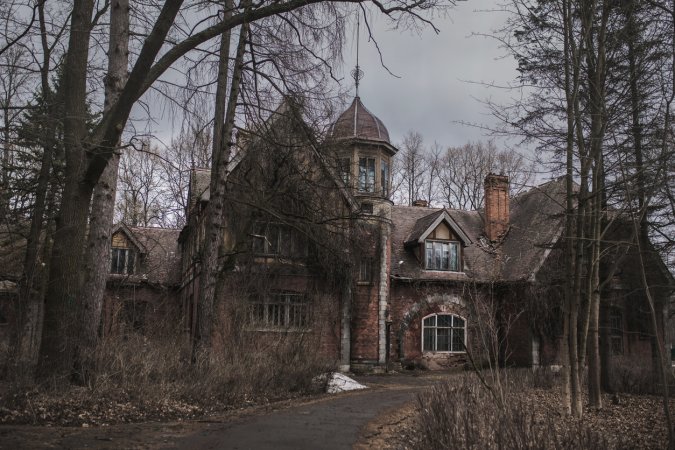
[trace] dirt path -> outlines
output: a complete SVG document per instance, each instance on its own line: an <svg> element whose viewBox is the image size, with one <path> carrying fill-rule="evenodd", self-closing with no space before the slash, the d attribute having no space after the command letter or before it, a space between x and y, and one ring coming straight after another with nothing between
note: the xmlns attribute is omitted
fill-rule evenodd
<svg viewBox="0 0 675 450"><path fill-rule="evenodd" d="M412 400L417 392L439 380L443 375L435 373L417 377L406 375L362 377L359 381L368 385L370 389L331 396L324 396L313 400L275 405L269 411L251 411L234 416L213 417L208 420L183 422L134 424L97 428L77 428L14 426L0 426L0 449L41 448L54 448L77 449L83 448L126 449L287 449L350 449L357 441L359 434L366 424L385 411L390 412Z"/></svg>

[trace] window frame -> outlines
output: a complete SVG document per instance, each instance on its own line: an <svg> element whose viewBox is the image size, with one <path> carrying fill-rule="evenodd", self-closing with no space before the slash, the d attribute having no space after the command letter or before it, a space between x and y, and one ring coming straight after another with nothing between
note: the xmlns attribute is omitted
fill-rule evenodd
<svg viewBox="0 0 675 450"><path fill-rule="evenodd" d="M624 336L623 315L623 311L617 307L612 307L609 312L608 316L609 326L609 330L610 350L612 355L624 355L624 344L623 340Z"/></svg>
<svg viewBox="0 0 675 450"><path fill-rule="evenodd" d="M382 197L388 198L390 194L390 184L389 180L390 176L389 162L383 158L381 158L380 163L380 184L382 192Z"/></svg>
<svg viewBox="0 0 675 450"><path fill-rule="evenodd" d="M345 186L349 186L351 181L351 157L339 157L338 160L338 174L340 178L343 182Z"/></svg>
<svg viewBox="0 0 675 450"><path fill-rule="evenodd" d="M292 331L307 331L311 330L312 317L312 303L308 296L304 293L287 291L277 291L264 296L250 298L248 309L248 320L250 327L256 330L261 331L287 332Z"/></svg>
<svg viewBox="0 0 675 450"><path fill-rule="evenodd" d="M257 256L282 258L291 259L304 259L309 257L309 243L300 232L291 226L277 222L256 222L254 226L254 233L249 234L252 238L251 245L251 252ZM262 243L262 249L259 248Z"/></svg>
<svg viewBox="0 0 675 450"><path fill-rule="evenodd" d="M377 161L375 157L369 156L359 156L358 179L358 191L366 193L375 193L376 187Z"/></svg>
<svg viewBox="0 0 675 450"><path fill-rule="evenodd" d="M136 268L136 253L132 248L126 247L111 247L110 252L110 260L109 273L112 275L134 275ZM119 254L122 253L123 260L120 267L120 259ZM117 259L115 257L117 253ZM112 265L115 264L115 267Z"/></svg>
<svg viewBox="0 0 675 450"><path fill-rule="evenodd" d="M361 258L359 261L359 271L357 281L360 284L371 284L373 281L373 269L374 263L373 258Z"/></svg>
<svg viewBox="0 0 675 450"><path fill-rule="evenodd" d="M423 250L424 266L425 270L431 270L435 271L459 273L463 272L462 265L462 251L461 242L454 240L431 239L427 239L424 241ZM429 258L427 252L427 244L432 244L432 253L434 253L433 244L448 244L447 268L431 267L429 265ZM452 254L451 249L452 245L456 247L456 269L452 268L450 255ZM432 254L431 261L435 259Z"/></svg>
<svg viewBox="0 0 675 450"><path fill-rule="evenodd" d="M421 321L421 349L422 353L460 354L466 354L467 340L467 334L468 322L466 318L458 314L448 313L434 313L424 316ZM449 337L450 350L437 350L438 346L438 329L445 329L450 330ZM425 350L425 331L428 329L434 329L433 350ZM461 330L463 331L462 336L462 350L454 350L453 339L454 334L452 330ZM451 326L438 326L438 316L447 316L451 317ZM426 326L425 321L431 317L435 317L434 326ZM455 318L461 319L463 322L463 327L455 326L454 325Z"/></svg>

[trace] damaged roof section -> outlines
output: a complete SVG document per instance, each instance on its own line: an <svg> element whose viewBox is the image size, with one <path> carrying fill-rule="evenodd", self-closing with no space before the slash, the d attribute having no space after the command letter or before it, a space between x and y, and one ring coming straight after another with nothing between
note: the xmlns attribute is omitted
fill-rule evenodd
<svg viewBox="0 0 675 450"><path fill-rule="evenodd" d="M392 236L391 268L393 278L416 280L443 280L447 281L472 279L476 281L509 281L532 280L563 232L565 204L565 179L559 178L536 187L511 199L508 231L499 242L490 242L485 236L484 220L480 211L470 211L410 206L394 206L392 213L393 232ZM423 242L441 221L447 222L463 244L462 254L463 272L445 272L424 270L423 264L414 253L415 247Z"/></svg>

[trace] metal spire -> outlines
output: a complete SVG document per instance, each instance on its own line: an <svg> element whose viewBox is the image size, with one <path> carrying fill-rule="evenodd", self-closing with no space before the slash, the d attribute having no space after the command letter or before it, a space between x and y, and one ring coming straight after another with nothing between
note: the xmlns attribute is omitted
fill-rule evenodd
<svg viewBox="0 0 675 450"><path fill-rule="evenodd" d="M359 91L358 93L359 83L362 78L363 78L364 74L359 65L359 46L360 24L360 12L357 16L357 26L356 49L356 67L351 71L351 75L355 82L355 96L359 98Z"/></svg>

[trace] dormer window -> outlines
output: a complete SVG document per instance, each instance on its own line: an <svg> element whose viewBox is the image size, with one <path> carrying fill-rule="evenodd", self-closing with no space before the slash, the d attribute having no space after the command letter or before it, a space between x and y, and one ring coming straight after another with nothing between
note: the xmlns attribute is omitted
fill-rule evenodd
<svg viewBox="0 0 675 450"><path fill-rule="evenodd" d="M135 254L133 250L129 248L117 248L113 247L111 250L111 265L110 274L117 274L130 275L134 273L135 263Z"/></svg>
<svg viewBox="0 0 675 450"><path fill-rule="evenodd" d="M456 272L460 271L459 257L460 253L459 246L459 242L455 241L448 241L426 240L425 243L425 254L426 270L433 270L452 271Z"/></svg>

